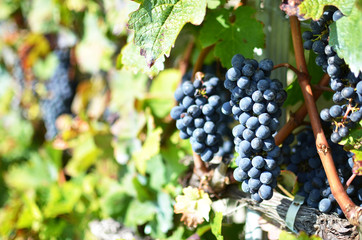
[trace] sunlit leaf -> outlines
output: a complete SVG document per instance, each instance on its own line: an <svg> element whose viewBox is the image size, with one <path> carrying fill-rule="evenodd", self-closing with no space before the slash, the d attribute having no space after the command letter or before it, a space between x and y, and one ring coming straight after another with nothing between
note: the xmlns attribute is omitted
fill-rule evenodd
<svg viewBox="0 0 362 240"><path fill-rule="evenodd" d="M131 14L129 22L129 28L135 30L135 42L137 46L141 47L141 55L145 56L147 63L150 67L156 62L156 60L165 54L169 55L171 48L183 26L188 22L197 25L201 24L205 14L206 6L206 0L173 0L169 1L163 0L158 0L154 1L148 1L142 2L139 9Z"/></svg>
<svg viewBox="0 0 362 240"><path fill-rule="evenodd" d="M172 69L167 69L159 74L152 82L151 88L149 93L150 95L147 102L151 109L153 113L153 115L159 118L163 118L169 114L171 110L174 105L174 98L173 93L176 89L180 81L182 76L181 77L180 71Z"/></svg>
<svg viewBox="0 0 362 240"><path fill-rule="evenodd" d="M299 10L301 15L302 14L304 18L312 18L315 20L319 19L323 13L324 9L327 5L331 5L335 6L339 9L341 10L344 15L348 15L351 13L355 0L305 0L299 5Z"/></svg>
<svg viewBox="0 0 362 240"><path fill-rule="evenodd" d="M362 12L358 8L354 7L350 15L343 17L331 25L330 43L336 50L339 57L344 59L353 73L356 75L362 70L362 42L360 41L362 37Z"/></svg>
<svg viewBox="0 0 362 240"><path fill-rule="evenodd" d="M211 227L211 230L214 235L215 236L217 240L222 240L224 239L221 233L222 227L222 222L223 216L222 212L216 212L214 217L212 219L210 223Z"/></svg>

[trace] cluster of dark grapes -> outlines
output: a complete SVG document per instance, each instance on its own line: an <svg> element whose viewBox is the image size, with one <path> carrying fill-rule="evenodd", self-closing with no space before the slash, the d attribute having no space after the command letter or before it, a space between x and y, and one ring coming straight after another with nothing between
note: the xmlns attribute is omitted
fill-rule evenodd
<svg viewBox="0 0 362 240"><path fill-rule="evenodd" d="M334 131L331 137L332 142L336 143L342 140L342 138L347 136L350 128L353 128L354 124L362 119L362 112L360 105L362 102L362 76L361 72L357 77L351 71L343 59L339 58L335 51L329 44L329 25L344 16L340 11L333 7L324 12L323 16L318 21L311 21L311 27L312 31L307 31L303 33L304 43L304 48L308 50L312 49L317 55L316 60L316 64L322 67L323 71L327 73L331 77L330 84L331 89L335 92L333 96L334 105L330 108L323 109L320 114L323 121L334 121Z"/></svg>
<svg viewBox="0 0 362 240"><path fill-rule="evenodd" d="M222 83L217 77L210 75L205 75L204 79L198 78L192 82L188 80L184 81L175 92L175 99L180 103L171 110L171 117L176 120L176 126L180 131L180 137L183 139L190 139L193 151L200 155L203 161L208 162L212 160L214 155L229 156L233 153L234 145L230 139L231 131L228 125L232 119L221 113L221 108L223 99L227 91L223 88Z"/></svg>
<svg viewBox="0 0 362 240"><path fill-rule="evenodd" d="M343 216L343 212L337 204L333 195L331 189L316 148L313 133L310 129L306 129L297 135L296 136L296 143L291 145L294 141L294 135L292 134L285 140L281 148L284 162L287 166L287 169L295 173L298 179L298 183L303 185L297 194L305 197L307 206L319 209L322 213L330 213L335 212L341 217ZM352 174L353 160L353 154L349 152L344 151L342 146L339 145L332 142L329 142L333 157L340 180L344 185ZM362 205L362 189L359 187L362 186L362 177L356 177L346 190L347 193L354 202L358 205Z"/></svg>
<svg viewBox="0 0 362 240"><path fill-rule="evenodd" d="M273 194L273 189L276 185L276 179L280 172L279 164L280 148L276 146L273 135L276 131L279 125L278 119L281 115L281 107L286 98L286 93L283 89L281 82L276 79L270 79L269 77L273 68L273 62L266 58L259 63L253 59L245 59L242 55L238 54L232 58L232 67L227 71L224 85L231 93L231 99L223 104L222 109L223 113L227 115L232 114L239 124L234 127L232 131L234 137L235 149L239 156L235 159L238 166L234 171L234 178L238 181L242 182L242 190L245 192L250 192L252 199L259 202L270 199Z"/></svg>
<svg viewBox="0 0 362 240"><path fill-rule="evenodd" d="M46 128L46 132L45 137L48 141L54 138L58 132L56 127L55 122L58 116L62 114L66 114L71 113L71 105L74 94L74 83L70 81L68 72L70 67L70 54L69 50L65 49L61 49L59 50L55 50L54 52L58 59L58 64L51 78L47 80L46 84L46 88L48 93L46 98L42 99L40 103L41 107L43 120Z"/></svg>

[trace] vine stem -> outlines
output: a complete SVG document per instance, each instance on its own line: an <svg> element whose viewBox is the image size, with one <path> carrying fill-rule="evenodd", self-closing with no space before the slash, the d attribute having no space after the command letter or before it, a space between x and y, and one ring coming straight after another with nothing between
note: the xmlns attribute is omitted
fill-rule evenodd
<svg viewBox="0 0 362 240"><path fill-rule="evenodd" d="M193 81L196 73L197 72L201 71L202 67L203 64L205 59L209 53L214 47L216 45L212 45L207 47L203 49L202 49L194 66L193 70L192 77L191 81Z"/></svg>
<svg viewBox="0 0 362 240"><path fill-rule="evenodd" d="M314 90L318 90L327 92L331 92L335 93L334 92L331 88L324 86L316 85L312 85L312 87Z"/></svg>
<svg viewBox="0 0 362 240"><path fill-rule="evenodd" d="M273 69L273 70L283 67L289 68L291 70L295 73L297 74L299 73L298 69L295 68L295 67L288 63L282 63L275 65Z"/></svg>
<svg viewBox="0 0 362 240"><path fill-rule="evenodd" d="M208 170L206 166L204 161L202 161L201 156L194 152L193 151L194 168L193 170L196 175L201 178L206 174L208 173Z"/></svg>
<svg viewBox="0 0 362 240"><path fill-rule="evenodd" d="M275 141L276 145L280 145L288 136L293 130L302 124L303 124L303 120L307 114L307 108L305 103L303 103L303 104L296 112L292 114L288 122L279 130L277 135L275 137ZM329 78L328 74L324 74L320 81L318 85L323 87L328 85L330 77ZM318 89L313 92L314 97L314 101L315 101L321 96L323 92L319 89Z"/></svg>
<svg viewBox="0 0 362 240"><path fill-rule="evenodd" d="M318 112L310 83L310 79L304 55L303 43L301 36L300 24L296 16L291 16L290 19L291 30L297 68L300 72L297 74L299 83L305 100L307 110L310 118L313 131L316 141L316 146L322 163L330 185L332 193L348 220L354 225L359 225L358 218L361 211L351 200L348 196L343 186L340 181L333 161L331 152L326 138L321 125Z"/></svg>

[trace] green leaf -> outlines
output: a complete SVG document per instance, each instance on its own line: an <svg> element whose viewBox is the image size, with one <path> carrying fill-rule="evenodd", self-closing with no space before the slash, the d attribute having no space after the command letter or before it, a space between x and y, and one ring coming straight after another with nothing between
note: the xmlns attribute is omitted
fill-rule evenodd
<svg viewBox="0 0 362 240"><path fill-rule="evenodd" d="M207 7L210 9L215 9L221 5L225 4L225 0L207 0Z"/></svg>
<svg viewBox="0 0 362 240"><path fill-rule="evenodd" d="M344 58L345 61L349 66L352 72L356 74L362 70L362 13L359 9L355 7L349 16L342 17L342 18L330 25L331 30L330 35L330 43L336 50L339 57Z"/></svg>
<svg viewBox="0 0 362 240"><path fill-rule="evenodd" d="M173 209L170 195L161 191L159 191L157 197L157 215L156 217L157 221L157 225L160 231L164 233L167 233L173 226Z"/></svg>
<svg viewBox="0 0 362 240"><path fill-rule="evenodd" d="M104 27L100 24L101 22L95 14L87 12L85 16L84 23L85 32L82 40L77 44L75 53L77 58L77 63L82 71L92 73L96 73L100 70L106 70L110 69L113 65L111 58L115 49L115 45L108 39L103 31Z"/></svg>
<svg viewBox="0 0 362 240"><path fill-rule="evenodd" d="M58 170L55 166L55 164L47 159L42 159L38 154L32 153L29 161L20 165L12 165L8 172L5 176L5 180L8 186L19 190L23 190L36 188L44 186L48 186L57 180L58 174Z"/></svg>
<svg viewBox="0 0 362 240"><path fill-rule="evenodd" d="M226 9L222 8L217 10L211 11L206 15L205 20L201 29L199 38L202 46L204 48L209 46L213 44L222 39L224 35L230 27L231 29L231 24L229 20L230 11Z"/></svg>
<svg viewBox="0 0 362 240"><path fill-rule="evenodd" d="M120 53L117 58L117 68L121 69L120 68L128 70L135 72L141 72L146 74L150 77L154 77L155 76L161 71L164 69L164 65L165 57L163 56L157 59L152 67L148 67L146 60L143 56L140 55L141 48L140 47L135 45L133 41L133 36L129 41L122 49Z"/></svg>
<svg viewBox="0 0 362 240"><path fill-rule="evenodd" d="M166 168L165 164L162 160L162 159L161 155L156 155L156 156L150 159L147 164L147 168L146 172L150 175L150 187L155 190L157 191L161 190L163 185L167 182L166 175Z"/></svg>
<svg viewBox="0 0 362 240"><path fill-rule="evenodd" d="M50 190L49 198L48 203L43 210L45 217L50 218L54 218L58 216L63 214L72 213L76 204L77 204L82 194L82 189L74 183L70 181L65 183L59 189L59 185L53 185Z"/></svg>
<svg viewBox="0 0 362 240"><path fill-rule="evenodd" d="M278 178L278 182L279 182L285 187L288 192L292 193L292 194L297 192L298 191L297 186L298 186L297 177L294 173L288 170L282 170L280 174L280 181Z"/></svg>
<svg viewBox="0 0 362 240"><path fill-rule="evenodd" d="M42 221L43 217L42 213L39 208L36 204L34 197L36 196L29 194L27 195L23 195L22 199L24 203L23 208L18 218L16 226L18 228L28 228L32 226L34 224L38 224Z"/></svg>
<svg viewBox="0 0 362 240"><path fill-rule="evenodd" d="M151 109L153 113L153 115L159 118L163 118L167 116L170 112L175 103L174 102L174 98L173 93L175 92L176 88L182 77L180 71L175 69L168 69L161 72L152 82L150 90L150 98L147 102Z"/></svg>
<svg viewBox="0 0 362 240"><path fill-rule="evenodd" d="M30 26L31 30L31 31L41 33L48 33L52 32L57 31L59 27L60 15L59 9L57 7L55 3L56 2L45 0L33 0L32 3L30 11L28 15L28 22Z"/></svg>
<svg viewBox="0 0 362 240"><path fill-rule="evenodd" d="M292 233L288 233L287 231L281 231L280 236L279 234L279 239L282 240L320 240L322 239L317 236L313 235L312 236L308 236L305 232L300 232L298 236Z"/></svg>
<svg viewBox="0 0 362 240"><path fill-rule="evenodd" d="M351 148L358 149L362 147L361 145L362 139L362 120L356 127L349 132L348 136L344 138L341 142L338 143L341 145L345 145L346 148L351 149Z"/></svg>
<svg viewBox="0 0 362 240"><path fill-rule="evenodd" d="M322 16L323 12L325 6L330 5L336 6L344 15L348 15L351 13L355 0L305 0L299 5L299 9L301 16L302 14L304 18L313 18L313 20L317 20L318 19Z"/></svg>
<svg viewBox="0 0 362 240"><path fill-rule="evenodd" d="M79 139L79 143L74 149L73 157L71 159L66 166L66 170L68 174L72 176L76 176L86 171L90 166L94 164L96 160L101 153L102 152L97 146L93 138L90 134L86 134L82 139Z"/></svg>
<svg viewBox="0 0 362 240"><path fill-rule="evenodd" d="M129 28L135 30L135 44L141 48L141 55L145 56L148 65L151 67L155 62L159 58L164 54L169 55L171 48L175 41L177 36L184 25L188 22L190 22L195 25L200 25L204 18L206 7L206 0L156 0L142 2L139 9L131 14L129 22Z"/></svg>
<svg viewBox="0 0 362 240"><path fill-rule="evenodd" d="M153 200L154 197L153 194L146 184L147 179L146 178L145 176L139 175L137 176L139 177L135 177L132 179L132 183L135 190L136 191L138 200L142 202Z"/></svg>
<svg viewBox="0 0 362 240"><path fill-rule="evenodd" d="M247 6L242 6L233 12L235 16L235 22L231 23L230 20L229 11L223 9L217 10L207 15L206 19L200 33L200 40L204 48L205 47L215 43L214 55L220 58L222 65L227 68L231 67L231 59L236 53L240 53L249 58L253 58L253 52L254 48L264 48L264 35L262 23L256 20L254 16L256 12L254 8Z"/></svg>
<svg viewBox="0 0 362 240"><path fill-rule="evenodd" d="M141 149L133 153L132 158L135 161L137 170L143 175L144 175L146 171L147 161L159 153L162 129L160 128L156 128L158 129L153 130L151 134L147 137Z"/></svg>
<svg viewBox="0 0 362 240"><path fill-rule="evenodd" d="M156 207L153 203L149 201L143 202L139 202L138 200L134 200L133 202L132 200L127 210L125 221L125 225L130 227L134 227L138 225L141 225L153 219L157 211Z"/></svg>
<svg viewBox="0 0 362 240"><path fill-rule="evenodd" d="M222 222L223 216L222 212L216 212L214 217L211 221L210 226L211 224L211 231L216 238L218 240L222 240L224 239L221 233L222 227Z"/></svg>
<svg viewBox="0 0 362 240"><path fill-rule="evenodd" d="M59 62L57 57L54 53L50 53L43 61L42 59L38 59L35 63L33 67L33 70L36 77L42 80L49 79L53 74L55 70L58 65L58 61Z"/></svg>
<svg viewBox="0 0 362 240"><path fill-rule="evenodd" d="M124 216L128 207L129 203L132 201L132 197L131 197L123 190L117 189L119 190L111 190L111 191L106 193L106 194L102 199L101 206L102 212L103 212L108 216L110 216L114 218L119 218L120 216Z"/></svg>
<svg viewBox="0 0 362 240"><path fill-rule="evenodd" d="M18 5L19 3L13 0L3 0L1 1L0 2L0 20L7 20L12 13L19 7Z"/></svg>

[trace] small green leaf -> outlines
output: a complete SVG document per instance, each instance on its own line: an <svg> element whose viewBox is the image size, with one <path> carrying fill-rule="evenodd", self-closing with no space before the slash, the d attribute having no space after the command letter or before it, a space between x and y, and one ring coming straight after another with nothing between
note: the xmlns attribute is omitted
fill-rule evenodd
<svg viewBox="0 0 362 240"><path fill-rule="evenodd" d="M162 129L160 128L156 128L158 129L153 130L151 134L147 137L141 149L140 150L133 153L132 158L135 161L137 170L142 174L144 175L146 172L146 168L147 164L146 162L154 156L158 154L160 149L160 144Z"/></svg>
<svg viewBox="0 0 362 240"><path fill-rule="evenodd" d="M166 233L173 227L173 209L170 195L165 193L161 191L159 191L157 197L157 217L156 215L157 221L157 225L161 232Z"/></svg>
<svg viewBox="0 0 362 240"><path fill-rule="evenodd" d="M161 72L152 82L150 90L150 99L146 100L151 109L153 113L153 115L159 118L163 118L167 116L170 112L174 104L174 99L173 92L175 92L176 88L182 77L180 71L175 69L168 69Z"/></svg>
<svg viewBox="0 0 362 240"><path fill-rule="evenodd" d="M53 185L50 190L49 198L48 203L43 210L45 218L54 218L58 216L63 214L72 213L76 204L77 204L80 198L82 193L82 189L71 181L69 181L60 187L60 189L58 185Z"/></svg>
<svg viewBox="0 0 362 240"><path fill-rule="evenodd" d="M134 227L138 225L141 225L153 219L157 211L156 207L152 202L148 201L144 202L140 202L137 200L132 200L127 210L125 221L125 225L130 227Z"/></svg>
<svg viewBox="0 0 362 240"><path fill-rule="evenodd" d="M293 194L294 193L296 193L298 184L297 180L297 176L292 172L288 170L282 170L280 176L280 180L278 180L286 189L289 192ZM320 161L319 158L318 161Z"/></svg>
<svg viewBox="0 0 362 240"><path fill-rule="evenodd" d="M313 18L313 20L317 20L318 19L322 16L324 8L328 5L332 5L337 7L345 15L349 15L351 12L354 5L355 0L305 0L299 5L299 9L301 16L302 14L304 18Z"/></svg>
<svg viewBox="0 0 362 240"><path fill-rule="evenodd" d="M225 4L225 0L207 0L207 7L210 9L215 9L221 5Z"/></svg>
<svg viewBox="0 0 362 240"><path fill-rule="evenodd" d="M339 57L344 58L345 61L349 66L352 72L356 74L362 70L362 13L359 9L355 7L349 16L342 17L342 18L330 25L331 30L330 35L330 43L336 50Z"/></svg>
<svg viewBox="0 0 362 240"><path fill-rule="evenodd" d="M43 61L42 59L38 59L35 63L33 67L33 70L36 77L42 80L49 79L53 74L55 70L58 65L58 61L59 62L57 57L54 53L50 53Z"/></svg>
<svg viewBox="0 0 362 240"><path fill-rule="evenodd" d="M74 149L73 157L71 159L66 166L66 170L68 174L72 176L76 176L86 171L90 166L94 164L97 158L101 153L101 149L99 149L95 143L94 139L90 134L86 134L88 135L82 137L82 139L79 139L79 143Z"/></svg>
<svg viewBox="0 0 362 240"><path fill-rule="evenodd" d="M204 18L206 7L206 0L173 0L169 1L163 0L156 0L142 2L139 9L131 14L129 22L129 28L135 30L135 44L141 48L140 52L146 59L147 63L150 67L153 66L157 59L164 55L164 54L169 55L171 48L183 26L188 22L190 22L195 25L200 25Z"/></svg>
<svg viewBox="0 0 362 240"><path fill-rule="evenodd" d="M157 191L161 190L163 185L167 182L166 175L166 166L162 159L161 155L157 155L149 160L148 160L146 173L150 174L150 187L153 189Z"/></svg>
<svg viewBox="0 0 362 240"><path fill-rule="evenodd" d="M42 159L37 153L32 153L28 162L18 165L12 165L8 172L5 176L5 181L9 187L21 190L37 188L41 187L48 186L57 180L58 174L57 172L58 170L53 162L51 162L47 159Z"/></svg>
<svg viewBox="0 0 362 240"><path fill-rule="evenodd" d="M39 224L43 218L42 212L40 210L36 203L34 197L36 196L30 196L30 193L29 195L25 195L22 197L24 203L23 208L18 218L16 226L18 228L29 228L34 224Z"/></svg>
<svg viewBox="0 0 362 240"><path fill-rule="evenodd" d="M223 216L222 212L216 212L214 217L211 221L211 231L216 238L218 240L222 240L224 239L221 233L222 227L222 222Z"/></svg>
<svg viewBox="0 0 362 240"><path fill-rule="evenodd" d="M254 16L256 12L254 8L247 6L242 6L233 12L235 16L235 22L231 23L229 18L230 12L224 9L217 10L207 16L200 34L200 39L203 46L207 46L216 43L214 51L215 56L220 58L222 65L227 68L231 67L231 59L236 53L240 53L249 58L253 57L253 52L254 48L264 48L264 35L262 23L256 20Z"/></svg>

